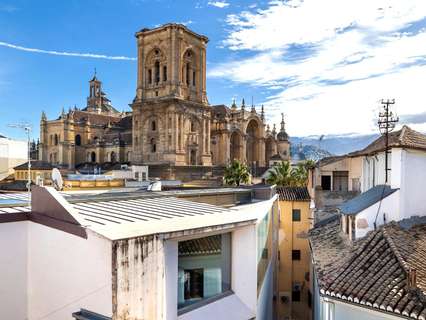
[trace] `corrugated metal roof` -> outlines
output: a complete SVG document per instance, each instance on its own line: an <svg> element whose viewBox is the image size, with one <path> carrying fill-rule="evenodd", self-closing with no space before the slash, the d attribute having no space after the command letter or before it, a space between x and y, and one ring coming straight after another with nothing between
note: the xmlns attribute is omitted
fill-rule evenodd
<svg viewBox="0 0 426 320"><path fill-rule="evenodd" d="M183 217L188 217L198 215L205 215L227 211L231 213L231 210L216 206L203 203L193 202L171 197L164 197L160 198L136 199L129 200L107 201L77 203L73 205L76 210L87 221L100 225L122 224L124 223L146 221L164 220Z"/></svg>
<svg viewBox="0 0 426 320"><path fill-rule="evenodd" d="M387 185L378 185L361 194L350 200L342 204L339 208L341 213L350 215L352 214L356 214L373 205L383 199L387 197L399 189L393 189Z"/></svg>
<svg viewBox="0 0 426 320"><path fill-rule="evenodd" d="M252 223L263 216L271 207L276 198L265 201L234 207L229 209L209 204L190 201L172 197L163 197L159 198L149 198L88 202L71 204L75 217L85 227L109 239L114 240L158 234L163 234L205 228L222 228L222 226L244 223Z"/></svg>
<svg viewBox="0 0 426 320"><path fill-rule="evenodd" d="M276 191L279 196L279 200L282 201L310 201L311 199L307 188L305 187L278 187L277 186Z"/></svg>

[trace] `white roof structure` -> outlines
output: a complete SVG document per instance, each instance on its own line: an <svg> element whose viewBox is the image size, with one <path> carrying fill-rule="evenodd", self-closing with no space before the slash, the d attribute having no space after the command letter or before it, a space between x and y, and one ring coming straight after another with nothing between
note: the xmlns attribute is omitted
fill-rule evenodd
<svg viewBox="0 0 426 320"><path fill-rule="evenodd" d="M50 217L61 223L91 231L111 240L116 240L161 234L165 237L173 237L178 234L186 233L190 234L194 230L200 229L214 231L233 228L239 226L256 223L270 209L271 205L275 200L276 196L268 200L227 208L209 204L186 200L171 196L156 197L154 192L152 197L147 197L145 193L139 197L123 198L105 198L93 200L89 198L71 203L58 192L50 187L33 189L33 210L32 214L41 218Z"/></svg>
<svg viewBox="0 0 426 320"><path fill-rule="evenodd" d="M248 205L244 205L229 209L209 204L194 202L173 197L152 198L128 200L92 202L73 204L73 215L78 215L77 219L87 228L109 239L113 240L164 233L175 232L208 227L215 227L232 224L254 222L270 207L270 200Z"/></svg>

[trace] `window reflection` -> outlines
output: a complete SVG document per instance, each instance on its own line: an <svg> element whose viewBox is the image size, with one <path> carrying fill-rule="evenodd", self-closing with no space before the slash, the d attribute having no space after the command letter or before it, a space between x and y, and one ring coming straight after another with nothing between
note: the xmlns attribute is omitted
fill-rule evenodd
<svg viewBox="0 0 426 320"><path fill-rule="evenodd" d="M179 242L178 247L178 307L179 309L202 301L230 290L231 270L231 238L229 233L227 234L218 235Z"/></svg>

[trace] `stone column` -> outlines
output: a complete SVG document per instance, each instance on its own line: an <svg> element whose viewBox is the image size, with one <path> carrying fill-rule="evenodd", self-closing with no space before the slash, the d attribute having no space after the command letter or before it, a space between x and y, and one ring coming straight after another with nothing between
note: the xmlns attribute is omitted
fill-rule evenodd
<svg viewBox="0 0 426 320"><path fill-rule="evenodd" d="M202 123L202 143L200 144L202 147L202 153L205 154L207 153L207 149L205 141L206 141L206 120L207 119L203 118Z"/></svg>
<svg viewBox="0 0 426 320"><path fill-rule="evenodd" d="M183 151L184 151L184 114L181 114L180 117L180 131L181 139L180 150Z"/></svg>
<svg viewBox="0 0 426 320"><path fill-rule="evenodd" d="M143 37L139 37L138 39L137 37L138 58L137 64L138 68L137 79L137 97L139 98L143 98L143 89L145 86L145 79L146 77L144 67L145 63L144 62L145 56L144 43L144 39Z"/></svg>
<svg viewBox="0 0 426 320"><path fill-rule="evenodd" d="M179 133L178 129L179 123L179 117L178 113L175 113L174 118L174 128L173 126L174 134L174 145L175 153L177 153L179 148L178 141L178 137Z"/></svg>
<svg viewBox="0 0 426 320"><path fill-rule="evenodd" d="M170 127L169 120L169 114L170 113L166 112L165 117L165 136L164 141L165 141L164 145L165 145L164 151L165 150L169 151L170 150L169 139L168 140L169 134L169 125Z"/></svg>
<svg viewBox="0 0 426 320"><path fill-rule="evenodd" d="M206 139L207 147L207 154L210 155L211 151L210 139L211 135L211 119L207 118L207 135Z"/></svg>
<svg viewBox="0 0 426 320"><path fill-rule="evenodd" d="M247 162L246 152L247 144L247 140L245 136L242 136L242 144L240 148L240 161L245 162Z"/></svg>

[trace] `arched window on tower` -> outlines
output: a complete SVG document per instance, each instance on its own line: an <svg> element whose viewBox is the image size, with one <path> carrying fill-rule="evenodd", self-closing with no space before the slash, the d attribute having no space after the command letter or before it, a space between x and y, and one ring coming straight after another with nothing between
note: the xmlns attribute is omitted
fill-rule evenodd
<svg viewBox="0 0 426 320"><path fill-rule="evenodd" d="M190 83L190 71L191 65L188 61L188 63L186 63L186 72L185 70L186 78L186 84L189 85Z"/></svg>
<svg viewBox="0 0 426 320"><path fill-rule="evenodd" d="M148 84L152 84L152 71L150 68L148 71L147 79L148 77L147 81L148 79Z"/></svg>
<svg viewBox="0 0 426 320"><path fill-rule="evenodd" d="M54 145L58 145L59 141L58 135L56 133L54 136Z"/></svg>
<svg viewBox="0 0 426 320"><path fill-rule="evenodd" d="M167 66L163 66L163 80L164 82L167 81Z"/></svg>
<svg viewBox="0 0 426 320"><path fill-rule="evenodd" d="M151 129L152 131L156 131L156 121L152 121L151 124Z"/></svg>
<svg viewBox="0 0 426 320"><path fill-rule="evenodd" d="M156 145L155 140L153 137L150 141L151 153L155 153L156 151Z"/></svg>
<svg viewBox="0 0 426 320"><path fill-rule="evenodd" d="M77 146L81 146L81 137L78 133L75 137L75 145Z"/></svg>
<svg viewBox="0 0 426 320"><path fill-rule="evenodd" d="M155 78L155 82L157 85L160 81L160 63L161 62L157 61L155 63L154 70Z"/></svg>
<svg viewBox="0 0 426 320"><path fill-rule="evenodd" d="M195 132L195 126L194 121L191 121L190 124L190 130L191 132Z"/></svg>

